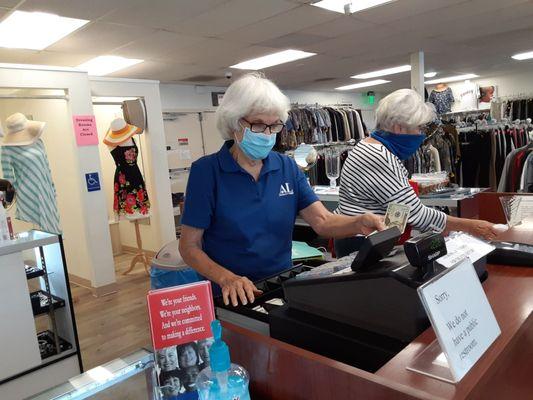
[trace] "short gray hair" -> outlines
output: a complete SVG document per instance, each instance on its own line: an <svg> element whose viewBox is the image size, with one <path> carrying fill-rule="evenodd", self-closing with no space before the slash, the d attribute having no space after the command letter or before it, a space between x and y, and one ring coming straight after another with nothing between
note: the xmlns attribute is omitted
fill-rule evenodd
<svg viewBox="0 0 533 400"><path fill-rule="evenodd" d="M261 73L250 73L243 76L230 85L225 94L216 112L216 121L217 127L224 141L233 139L233 132L240 130L239 120L247 115L260 113L271 114L276 114L283 123L287 120L290 107L290 101L273 82L267 79Z"/></svg>
<svg viewBox="0 0 533 400"><path fill-rule="evenodd" d="M432 104L424 102L423 98L415 91L411 89L400 89L388 95L381 100L376 110L376 128L382 130L391 131L394 125L399 125L405 128L411 129L415 129L432 121L436 118L435 108Z"/></svg>

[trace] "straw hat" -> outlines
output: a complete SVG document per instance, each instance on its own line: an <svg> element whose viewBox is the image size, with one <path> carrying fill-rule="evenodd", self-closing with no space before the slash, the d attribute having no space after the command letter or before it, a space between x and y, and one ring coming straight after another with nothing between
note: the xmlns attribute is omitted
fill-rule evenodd
<svg viewBox="0 0 533 400"><path fill-rule="evenodd" d="M24 114L20 113L16 113L6 118L6 132L0 145L7 146L19 146L30 145L36 142L42 134L46 123L37 121L28 120Z"/></svg>
<svg viewBox="0 0 533 400"><path fill-rule="evenodd" d="M142 131L141 129L133 125L127 124L123 118L118 118L112 121L109 129L103 141L106 145L113 146L117 146L125 142L130 139L133 135L141 133Z"/></svg>

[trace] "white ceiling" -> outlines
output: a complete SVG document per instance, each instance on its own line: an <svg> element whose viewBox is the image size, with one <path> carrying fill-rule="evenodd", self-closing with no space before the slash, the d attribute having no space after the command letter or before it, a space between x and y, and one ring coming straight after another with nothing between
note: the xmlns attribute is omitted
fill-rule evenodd
<svg viewBox="0 0 533 400"><path fill-rule="evenodd" d="M229 82L223 76L229 66L251 58L290 48L316 52L317 56L267 69L266 74L284 88L326 90L356 82L348 76L408 63L410 53L420 49L425 51L426 70L436 70L441 76L471 72L484 76L533 70L533 61L518 62L509 58L514 53L533 50L533 0L401 0L348 16L309 6L310 0L0 0L0 19L13 10L42 11L91 20L86 26L43 51L0 49L0 62L76 66L98 55L109 54L145 59L144 63L119 71L111 76L135 78L157 79L163 82L186 82L222 86ZM409 86L409 72L388 77L394 82L375 88L380 91ZM233 69L234 77L244 72Z"/></svg>

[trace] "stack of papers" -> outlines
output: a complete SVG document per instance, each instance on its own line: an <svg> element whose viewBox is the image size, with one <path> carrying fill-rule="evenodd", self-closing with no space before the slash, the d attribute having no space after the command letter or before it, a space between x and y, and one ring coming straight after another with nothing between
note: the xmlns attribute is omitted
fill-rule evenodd
<svg viewBox="0 0 533 400"><path fill-rule="evenodd" d="M312 259L324 259L322 252L315 248L310 246L304 242L292 241L292 261L298 261Z"/></svg>

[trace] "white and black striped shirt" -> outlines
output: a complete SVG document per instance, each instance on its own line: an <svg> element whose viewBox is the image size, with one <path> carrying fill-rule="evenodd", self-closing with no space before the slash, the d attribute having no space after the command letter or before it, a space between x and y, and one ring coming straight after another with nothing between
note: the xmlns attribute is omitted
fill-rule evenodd
<svg viewBox="0 0 533 400"><path fill-rule="evenodd" d="M337 212L346 215L356 215L370 212L384 216L389 203L399 203L411 206L411 211L408 222L414 228L421 231L435 230L440 232L444 230L446 225L446 214L437 210L429 208L423 205L408 181L408 173L400 160L381 144L373 144L362 141L350 152L344 164L341 175L339 207Z"/></svg>

